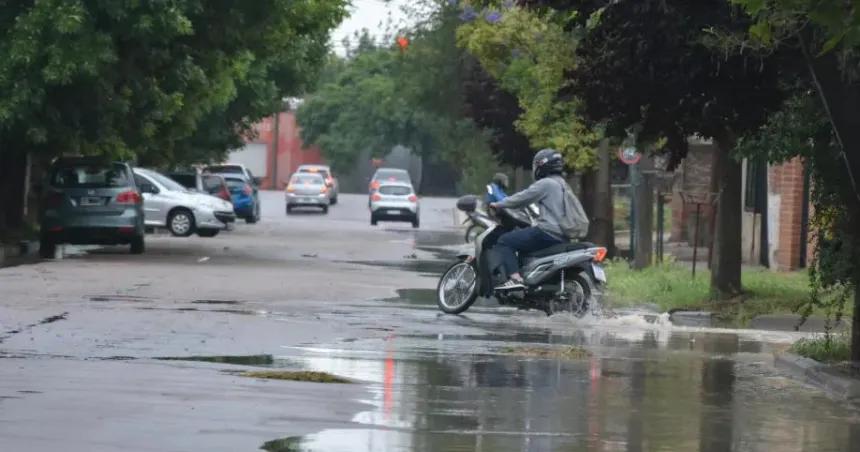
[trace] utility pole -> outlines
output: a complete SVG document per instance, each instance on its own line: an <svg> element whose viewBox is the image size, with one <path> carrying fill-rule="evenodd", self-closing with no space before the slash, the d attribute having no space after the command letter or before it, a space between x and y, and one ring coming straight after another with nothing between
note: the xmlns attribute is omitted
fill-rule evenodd
<svg viewBox="0 0 860 452"><path fill-rule="evenodd" d="M275 113L273 117L274 124L273 129L273 148L271 170L271 189L276 190L278 189L278 159L280 136L280 120L282 108L279 108Z"/></svg>
<svg viewBox="0 0 860 452"><path fill-rule="evenodd" d="M634 190L634 200L636 208L634 214L634 229L635 239L633 245L634 252L633 269L642 269L651 265L653 252L654 192L654 165L653 158L644 152L641 160L636 164L638 176L638 182Z"/></svg>

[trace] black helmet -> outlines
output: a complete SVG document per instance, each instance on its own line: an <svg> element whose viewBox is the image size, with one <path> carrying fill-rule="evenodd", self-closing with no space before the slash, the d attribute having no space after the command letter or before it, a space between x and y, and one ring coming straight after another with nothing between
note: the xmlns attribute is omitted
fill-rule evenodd
<svg viewBox="0 0 860 452"><path fill-rule="evenodd" d="M509 183L509 179L507 175L503 173L497 173L492 177L492 182L499 186L503 189L507 188Z"/></svg>
<svg viewBox="0 0 860 452"><path fill-rule="evenodd" d="M550 175L558 174L559 175L563 173L564 167L564 163L562 155L558 151L548 148L538 151L535 155L533 161L533 174L536 181Z"/></svg>

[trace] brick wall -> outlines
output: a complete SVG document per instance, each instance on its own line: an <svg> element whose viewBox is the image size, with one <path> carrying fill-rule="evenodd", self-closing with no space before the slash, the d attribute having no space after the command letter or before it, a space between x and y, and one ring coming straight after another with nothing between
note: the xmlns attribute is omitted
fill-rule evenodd
<svg viewBox="0 0 860 452"><path fill-rule="evenodd" d="M795 158L781 165L770 165L768 177L769 207L778 207L778 211L774 211L771 217L778 215L777 228L771 235L776 241L771 241L771 267L780 270L793 270L800 267L802 246L801 245L803 222L802 214L804 201L804 166L801 158Z"/></svg>
<svg viewBox="0 0 860 452"><path fill-rule="evenodd" d="M685 204L681 192L691 193L710 192L712 155L714 148L711 144L690 144L688 155L676 171L681 173L675 180L671 204L672 208L672 227L671 236L673 241L682 241L692 244L695 227L695 219L696 205L689 203ZM710 241L710 224L714 208L708 204L701 207L699 226L699 246L706 246Z"/></svg>

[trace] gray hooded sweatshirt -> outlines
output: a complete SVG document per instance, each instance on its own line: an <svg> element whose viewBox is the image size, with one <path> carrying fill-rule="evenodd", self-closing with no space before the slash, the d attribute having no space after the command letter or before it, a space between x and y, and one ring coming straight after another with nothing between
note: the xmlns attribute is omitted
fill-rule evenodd
<svg viewBox="0 0 860 452"><path fill-rule="evenodd" d="M563 241L567 240L562 232L559 219L563 217L564 201L562 184L569 189L566 181L558 175L552 175L541 179L535 182L526 189L508 197L498 203L499 207L518 209L535 203L539 206L540 214L537 223L537 227L552 236Z"/></svg>

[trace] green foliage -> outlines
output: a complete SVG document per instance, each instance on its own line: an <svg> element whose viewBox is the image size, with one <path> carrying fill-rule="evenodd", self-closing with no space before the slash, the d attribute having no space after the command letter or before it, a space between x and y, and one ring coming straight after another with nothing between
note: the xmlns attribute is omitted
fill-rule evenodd
<svg viewBox="0 0 860 452"><path fill-rule="evenodd" d="M456 10L448 6L431 4L429 9L414 28L405 32L411 42L406 50L379 43L366 34L359 37L357 47L351 48L347 59L332 57L324 72L326 78L299 109L297 119L302 128L302 140L307 143L318 145L330 163L336 168L346 169L353 166L363 151L369 150L374 157L382 157L396 145L404 146L428 159L441 159L463 169L463 184L470 189L477 188L486 182L498 166L488 146L488 135L464 116L463 83L459 64L463 52L455 44Z"/></svg>
<svg viewBox="0 0 860 452"><path fill-rule="evenodd" d="M753 39L766 46L772 46L794 37L810 23L818 27L824 36L819 47L820 54L828 53L840 45L848 48L860 46L860 11L853 2L846 2L811 0L729 0L734 4L740 5L756 21L750 28L750 34Z"/></svg>
<svg viewBox="0 0 860 452"><path fill-rule="evenodd" d="M626 262L614 261L607 265L607 277L610 282L608 296L611 306L628 306L640 304L655 304L664 312L676 309L715 310L731 324L742 325L758 314L797 312L805 306L810 297L808 278L805 272L776 273L765 269L747 269L742 275L745 292L743 300L729 305L711 303L710 276L707 269L697 269L696 279L691 278L691 270L687 266L672 262L633 271ZM827 310L816 308L813 312L817 314L826 314Z"/></svg>
<svg viewBox="0 0 860 452"><path fill-rule="evenodd" d="M108 155L162 164L188 158L184 153L192 153L195 159L224 152L226 146L238 143L252 121L274 110L275 103L281 96L297 91L310 79L324 54L328 33L345 15L346 0L268 0L212 3L201 0L178 0L163 2L105 2L81 0L47 0L36 2L5 2L0 17L0 142L4 150L37 150L53 156L61 152ZM194 155L195 148L204 152Z"/></svg>
<svg viewBox="0 0 860 452"><path fill-rule="evenodd" d="M567 85L567 72L575 66L576 39L564 27L570 16L554 15L516 7L503 9L500 21L477 20L461 25L458 31L458 42L481 62L486 71L499 81L501 87L516 96L523 111L515 126L528 138L534 148L552 147L564 153L568 165L581 169L591 168L596 162L595 155L599 135L580 120L578 99L559 96Z"/></svg>
<svg viewBox="0 0 860 452"><path fill-rule="evenodd" d="M810 200L815 210L810 222L815 248L815 258L809 274L812 295L802 307L802 312L808 314L816 310L824 310L839 319L847 310L860 260L860 241L850 221L849 214L839 193L840 187L848 184L847 175L840 165L839 152L833 140L832 130L819 101L811 92L796 95L788 100L780 111L772 115L764 126L757 133L739 140L737 151L742 155L755 158L762 158L777 164L796 157L804 158L811 174L811 189Z"/></svg>
<svg viewBox="0 0 860 452"><path fill-rule="evenodd" d="M836 363L850 360L850 342L846 335L823 334L817 337L800 339L791 346L790 351L799 355L821 362Z"/></svg>

